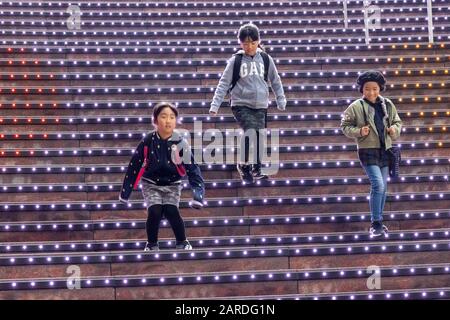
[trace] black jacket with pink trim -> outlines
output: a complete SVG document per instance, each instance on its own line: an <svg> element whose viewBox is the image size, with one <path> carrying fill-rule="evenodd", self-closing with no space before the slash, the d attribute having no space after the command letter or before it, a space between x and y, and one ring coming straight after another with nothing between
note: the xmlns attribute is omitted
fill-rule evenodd
<svg viewBox="0 0 450 320"><path fill-rule="evenodd" d="M124 200L128 200L138 177L140 171L144 164L146 157L147 159L147 164L142 178L154 184L164 186L182 183L181 182L184 167L191 187L195 193L200 195L203 198L205 188L204 183L199 166L195 163L193 154L185 139L175 132L169 139L163 140L156 131L152 131L143 138L136 149L131 159L126 173L121 191L120 198ZM183 157L183 152L187 151L190 156ZM147 157L143 154L145 149L147 149ZM178 163L178 169L174 161ZM190 160L185 161L186 157Z"/></svg>

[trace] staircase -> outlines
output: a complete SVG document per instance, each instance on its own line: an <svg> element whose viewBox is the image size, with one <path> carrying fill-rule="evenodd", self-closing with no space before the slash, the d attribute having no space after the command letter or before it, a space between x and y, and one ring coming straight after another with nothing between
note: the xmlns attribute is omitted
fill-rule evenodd
<svg viewBox="0 0 450 320"><path fill-rule="evenodd" d="M77 1L81 17L80 30L68 26L68 1L27 2L0 2L0 15L0 299L432 299L450 298L450 149L449 68L450 39L450 0L433 0L434 44L428 44L427 1L378 1L382 29L370 31L370 47L365 42L362 1L347 2L348 28L344 28L343 1L229 1L225 2L203 1L131 2ZM269 110L268 127L279 130L279 172L266 181L243 187L233 164L201 164L206 186L206 207L200 211L189 208L190 189L183 189L181 211L194 251L176 251L171 227L164 221L160 232L161 252L144 254L146 211L140 191L134 191L129 206L117 201L128 162L142 135L151 130L151 107L164 99L178 104L182 118L179 127L193 131L195 121L202 121L203 130L238 128L226 101L215 118L208 115L209 104L227 60L238 48L236 32L241 24L250 21L259 25L267 52L274 57L289 101L285 112L277 111L273 100ZM401 178L390 180L384 218L391 233L383 239L369 238L368 180L357 160L355 144L341 133L339 126L342 112L359 94L354 86L359 70L383 69L389 82L385 95L393 100L403 121Z"/></svg>

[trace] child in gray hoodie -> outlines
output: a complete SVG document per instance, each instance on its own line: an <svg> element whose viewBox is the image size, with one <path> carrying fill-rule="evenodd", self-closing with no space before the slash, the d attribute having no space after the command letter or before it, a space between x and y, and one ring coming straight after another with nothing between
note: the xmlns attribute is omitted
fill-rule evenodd
<svg viewBox="0 0 450 320"><path fill-rule="evenodd" d="M210 114L216 115L227 93L230 92L232 113L244 132L255 130L256 141L249 141L252 134L244 135L241 141L241 154L237 169L243 181L249 183L253 183L254 179L264 179L268 177L261 172L262 149L264 150L264 139L259 138L267 125L266 120L269 101L269 84L275 93L278 110L285 110L286 104L286 99L280 78L273 59L261 48L259 30L256 25L250 23L240 27L238 34L238 39L243 50L239 51L230 58L216 89L210 109ZM249 160L250 142L256 146L257 153L256 160Z"/></svg>

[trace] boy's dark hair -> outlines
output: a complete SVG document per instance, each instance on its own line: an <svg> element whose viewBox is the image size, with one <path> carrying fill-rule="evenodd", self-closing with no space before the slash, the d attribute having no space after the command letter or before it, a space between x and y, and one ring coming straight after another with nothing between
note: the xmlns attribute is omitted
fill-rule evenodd
<svg viewBox="0 0 450 320"><path fill-rule="evenodd" d="M154 106L153 111L153 123L156 123L157 119L157 118L164 108L169 107L174 113L177 118L179 113L176 106L168 102L161 102Z"/></svg>
<svg viewBox="0 0 450 320"><path fill-rule="evenodd" d="M361 93L363 92L363 88L365 83L368 82L375 82L379 85L380 89L380 91L384 91L386 86L386 80L382 73L378 71L374 70L371 70L364 72L358 76L357 81L358 88Z"/></svg>

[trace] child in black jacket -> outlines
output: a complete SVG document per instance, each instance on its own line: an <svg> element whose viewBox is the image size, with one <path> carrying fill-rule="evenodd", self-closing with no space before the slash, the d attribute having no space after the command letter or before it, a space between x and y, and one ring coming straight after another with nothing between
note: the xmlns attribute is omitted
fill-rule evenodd
<svg viewBox="0 0 450 320"><path fill-rule="evenodd" d="M193 192L193 200L190 205L197 209L203 208L204 182L200 170L186 141L181 135L174 131L178 114L176 107L169 103L160 103L153 108L153 122L156 129L145 136L138 146L129 164L119 199L123 202L127 202L133 189L135 189L141 179L143 196L147 205L148 216L146 227L148 240L144 251L159 250L158 239L158 234L160 222L164 216L169 221L176 237L176 248L188 250L193 248L186 238L184 222L179 211L179 205L182 187L181 180L183 176L187 175Z"/></svg>

